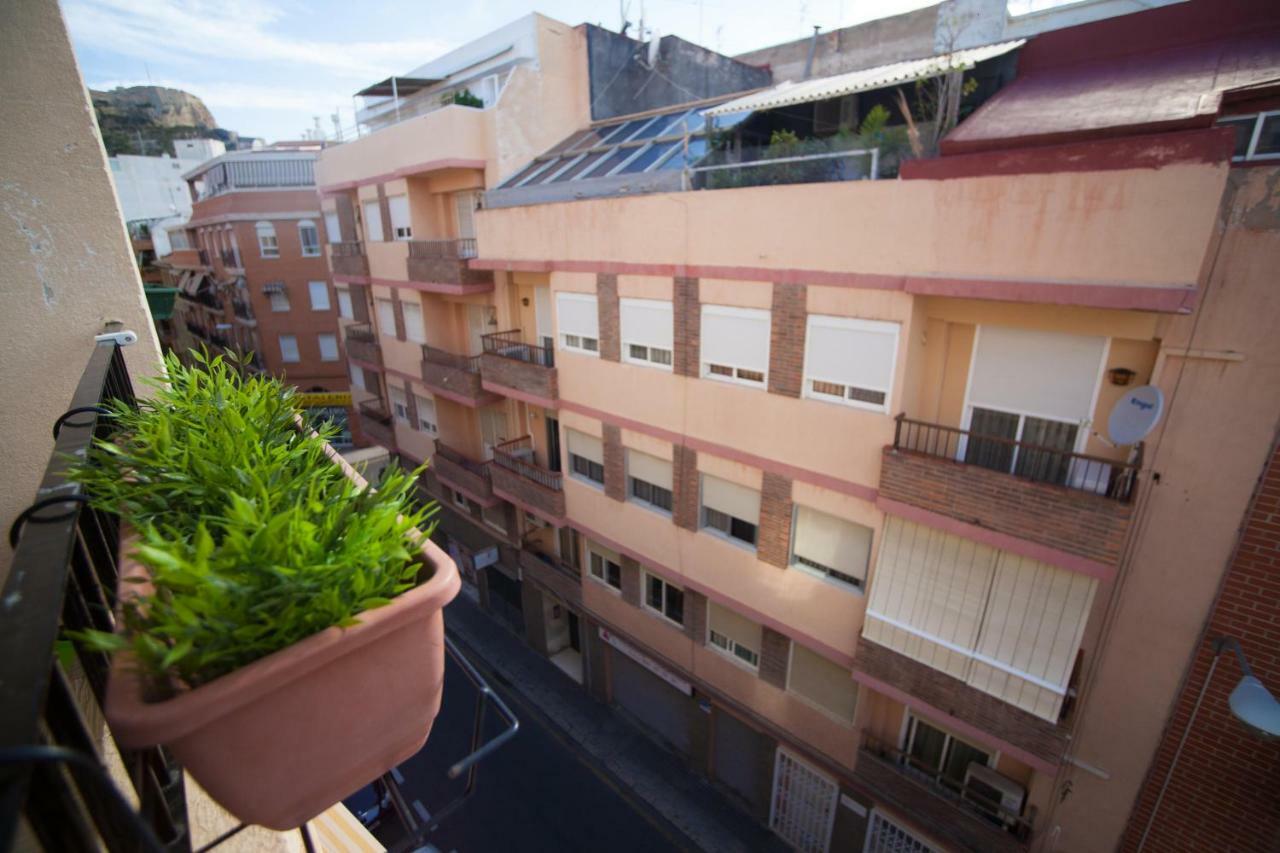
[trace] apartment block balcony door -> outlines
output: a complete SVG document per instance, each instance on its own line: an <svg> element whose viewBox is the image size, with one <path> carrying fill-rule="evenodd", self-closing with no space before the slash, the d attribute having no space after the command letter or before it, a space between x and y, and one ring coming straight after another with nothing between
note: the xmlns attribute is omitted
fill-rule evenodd
<svg viewBox="0 0 1280 853"><path fill-rule="evenodd" d="M554 343L550 290L548 286L538 286L534 288L535 302L536 343L553 351Z"/></svg>
<svg viewBox="0 0 1280 853"><path fill-rule="evenodd" d="M487 306L481 305L467 305L467 319L468 341L467 349L464 355L469 356L477 355L483 351L482 336L495 329L488 327L488 316L491 309Z"/></svg>
<svg viewBox="0 0 1280 853"><path fill-rule="evenodd" d="M544 417L546 425L547 466L550 471L561 472L561 453L559 421L548 411Z"/></svg>
<svg viewBox="0 0 1280 853"><path fill-rule="evenodd" d="M500 405L479 409L479 419L485 460L491 460L496 446L509 440L506 415Z"/></svg>

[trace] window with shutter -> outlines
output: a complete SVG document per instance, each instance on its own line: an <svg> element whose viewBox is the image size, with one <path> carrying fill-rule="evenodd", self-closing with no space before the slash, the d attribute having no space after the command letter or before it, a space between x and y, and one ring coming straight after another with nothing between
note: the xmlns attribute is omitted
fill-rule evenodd
<svg viewBox="0 0 1280 853"><path fill-rule="evenodd" d="M321 333L317 337L321 360L330 362L339 360L339 352L337 338L336 334L327 334Z"/></svg>
<svg viewBox="0 0 1280 853"><path fill-rule="evenodd" d="M629 495L636 501L668 514L672 511L673 498L672 487L672 462L627 448L626 457Z"/></svg>
<svg viewBox="0 0 1280 853"><path fill-rule="evenodd" d="M384 240L383 226L379 201L364 202L362 206L364 220L365 242L380 242Z"/></svg>
<svg viewBox="0 0 1280 853"><path fill-rule="evenodd" d="M438 434L438 425L436 409L434 399L415 394L415 400L420 431L433 435Z"/></svg>
<svg viewBox="0 0 1280 853"><path fill-rule="evenodd" d="M857 588L863 587L873 537L871 528L835 517L803 506L796 506L792 547L792 565L796 567Z"/></svg>
<svg viewBox="0 0 1280 853"><path fill-rule="evenodd" d="M811 314L807 319L804 391L806 397L882 412L888 411L898 345L899 324Z"/></svg>
<svg viewBox="0 0 1280 853"><path fill-rule="evenodd" d="M756 544L760 497L757 491L708 475L703 474L701 478L701 488L702 528L714 533L752 546Z"/></svg>
<svg viewBox="0 0 1280 853"><path fill-rule="evenodd" d="M339 312L339 316L344 319L353 319L354 315L353 304L351 294L347 288L335 287L337 298Z"/></svg>
<svg viewBox="0 0 1280 853"><path fill-rule="evenodd" d="M375 299L375 304L379 335L383 336L394 337L396 333L395 307L393 301L385 299Z"/></svg>
<svg viewBox="0 0 1280 853"><path fill-rule="evenodd" d="M403 301L401 305L404 319L406 340L413 343L422 344L427 343L422 308L420 303L409 301Z"/></svg>
<svg viewBox="0 0 1280 853"><path fill-rule="evenodd" d="M324 212L324 218L326 229L326 236L330 244L342 242L341 235L340 221L337 213L332 211Z"/></svg>
<svg viewBox="0 0 1280 853"><path fill-rule="evenodd" d="M412 240L412 233L409 204L407 194L388 197L388 205L393 239L399 241Z"/></svg>
<svg viewBox="0 0 1280 853"><path fill-rule="evenodd" d="M762 630L760 625L712 601L708 601L708 643L715 649L735 660L752 668L757 668L759 664L759 655L762 644Z"/></svg>
<svg viewBox="0 0 1280 853"><path fill-rule="evenodd" d="M792 642L790 663L788 669L788 689L845 723L852 722L857 700L857 685L848 670L830 661L798 643Z"/></svg>
<svg viewBox="0 0 1280 853"><path fill-rule="evenodd" d="M315 223L310 220L302 220L298 224L301 251L302 257L318 257L321 253L318 230Z"/></svg>
<svg viewBox="0 0 1280 853"><path fill-rule="evenodd" d="M684 594L682 589L653 574L644 573L644 607L662 616L675 624L684 626Z"/></svg>
<svg viewBox="0 0 1280 853"><path fill-rule="evenodd" d="M561 349L592 355L598 355L599 347L598 312L596 296L591 294L567 293L556 293L557 324Z"/></svg>
<svg viewBox="0 0 1280 853"><path fill-rule="evenodd" d="M710 305L703 305L701 309L700 350L702 377L757 387L766 387L770 347L770 312L766 310Z"/></svg>
<svg viewBox="0 0 1280 853"><path fill-rule="evenodd" d="M331 308L327 282L323 281L312 281L308 283L308 288L312 311L326 311Z"/></svg>
<svg viewBox="0 0 1280 853"><path fill-rule="evenodd" d="M405 425L410 424L407 405L407 398L403 390L392 387L389 390L389 395L392 407L393 413L397 421Z"/></svg>
<svg viewBox="0 0 1280 853"><path fill-rule="evenodd" d="M588 567L589 575L595 580L617 591L621 591L621 562L618 555L594 543L589 543L588 548Z"/></svg>
<svg viewBox="0 0 1280 853"><path fill-rule="evenodd" d="M570 467L573 476L579 479L585 479L596 485L604 485L603 451L601 439L572 430L566 430Z"/></svg>
<svg viewBox="0 0 1280 853"><path fill-rule="evenodd" d="M668 370L672 370L673 356L673 308L670 302L645 299L621 299L620 304L620 329L623 361Z"/></svg>
<svg viewBox="0 0 1280 853"><path fill-rule="evenodd" d="M278 337L282 361L288 363L295 363L300 361L300 355L296 336L290 335L282 335Z"/></svg>

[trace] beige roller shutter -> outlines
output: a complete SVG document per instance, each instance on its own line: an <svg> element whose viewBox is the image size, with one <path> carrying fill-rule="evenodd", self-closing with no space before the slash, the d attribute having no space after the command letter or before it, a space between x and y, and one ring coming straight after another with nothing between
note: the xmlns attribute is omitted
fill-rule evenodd
<svg viewBox="0 0 1280 853"><path fill-rule="evenodd" d="M762 630L760 625L741 615L712 601L709 605L709 626L711 630L728 637L737 644L759 654L762 644Z"/></svg>
<svg viewBox="0 0 1280 853"><path fill-rule="evenodd" d="M788 688L842 720L852 722L857 698L857 684L853 680L849 671L801 645L793 642L791 660L788 675Z"/></svg>
<svg viewBox="0 0 1280 853"><path fill-rule="evenodd" d="M635 450L627 449L627 461L628 475L632 477L660 487L669 491L672 490L672 463Z"/></svg>
<svg viewBox="0 0 1280 853"><path fill-rule="evenodd" d="M758 524L760 500L760 494L756 491L703 473L702 478L702 505L729 515L752 524Z"/></svg>
<svg viewBox="0 0 1280 853"><path fill-rule="evenodd" d="M601 439L572 430L567 430L569 452L597 463L603 465L603 452Z"/></svg>
<svg viewBox="0 0 1280 853"><path fill-rule="evenodd" d="M793 550L795 555L820 565L860 579L865 577L871 546L872 532L870 528L801 506L797 508Z"/></svg>

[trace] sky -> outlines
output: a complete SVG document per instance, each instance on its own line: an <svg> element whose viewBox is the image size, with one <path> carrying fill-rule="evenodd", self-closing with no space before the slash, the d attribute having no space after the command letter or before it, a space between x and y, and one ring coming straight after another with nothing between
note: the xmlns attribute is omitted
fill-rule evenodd
<svg viewBox="0 0 1280 853"><path fill-rule="evenodd" d="M333 133L332 113L338 112L343 128L354 127L352 93L369 84L409 70L535 10L571 25L587 22L618 30L625 7L633 35L643 7L645 27L661 35L674 34L730 55L810 35L815 24L825 31L934 4L938 0L643 0L596 2L580 0L476 0L446 4L438 1L344 0L60 0L86 84L95 89L148 84L182 89L201 98L221 127L273 141L298 138L320 118L325 133Z"/></svg>

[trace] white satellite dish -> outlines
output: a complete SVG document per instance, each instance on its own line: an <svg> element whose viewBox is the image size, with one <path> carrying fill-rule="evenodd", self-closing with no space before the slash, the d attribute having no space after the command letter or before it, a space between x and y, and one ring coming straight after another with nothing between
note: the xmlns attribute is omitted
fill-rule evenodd
<svg viewBox="0 0 1280 853"><path fill-rule="evenodd" d="M1108 420L1108 433L1111 440L1118 445L1130 445L1135 444L1147 436L1159 421L1163 413L1164 403L1164 395L1158 387L1148 385L1135 388L1127 393L1114 405Z"/></svg>

